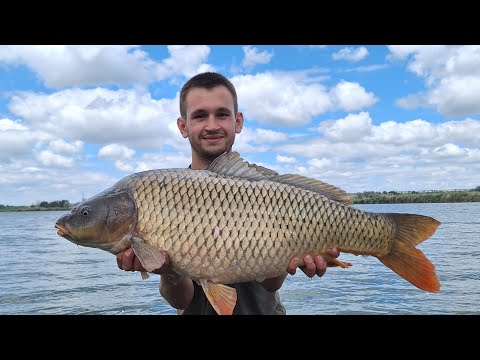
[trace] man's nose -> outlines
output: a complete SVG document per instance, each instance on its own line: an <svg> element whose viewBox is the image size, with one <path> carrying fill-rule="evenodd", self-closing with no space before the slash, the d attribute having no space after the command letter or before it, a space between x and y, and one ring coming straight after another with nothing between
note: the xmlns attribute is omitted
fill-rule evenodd
<svg viewBox="0 0 480 360"><path fill-rule="evenodd" d="M217 129L219 128L219 125L216 117L214 114L210 114L208 117L206 125L206 127L208 130Z"/></svg>

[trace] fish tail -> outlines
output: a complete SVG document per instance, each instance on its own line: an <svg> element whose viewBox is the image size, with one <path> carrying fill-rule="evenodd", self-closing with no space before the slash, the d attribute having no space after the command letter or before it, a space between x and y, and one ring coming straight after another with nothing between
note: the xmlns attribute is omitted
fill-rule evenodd
<svg viewBox="0 0 480 360"><path fill-rule="evenodd" d="M440 288L440 284L437 277L434 266L421 251L414 247L429 238L436 230L440 223L439 221L427 216L407 214L388 214L396 224L396 229L392 247L389 254L378 258L381 262L402 277L420 289L431 292L438 292Z"/></svg>

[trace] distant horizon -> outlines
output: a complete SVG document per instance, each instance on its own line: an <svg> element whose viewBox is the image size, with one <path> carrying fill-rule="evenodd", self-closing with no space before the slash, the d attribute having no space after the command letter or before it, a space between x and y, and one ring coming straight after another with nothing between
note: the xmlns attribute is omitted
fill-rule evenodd
<svg viewBox="0 0 480 360"><path fill-rule="evenodd" d="M219 45L164 46L80 45L0 45L0 203L16 205L76 198L83 192L88 199L109 187L128 174L151 169L188 167L191 159L189 142L180 135L175 124L179 114L178 94L185 81L199 72L217 71L229 78L237 89L239 110L244 114L245 124L242 133L237 135L233 149L249 162L270 168L282 174L293 173L314 178L336 186L349 193L368 191L406 191L472 189L480 183L480 46L468 45Z"/></svg>
<svg viewBox="0 0 480 360"><path fill-rule="evenodd" d="M390 192L394 192L402 194L403 193L416 192L420 193L427 192L446 192L465 191L469 191L474 190L478 187L476 187L469 189L437 189L415 190L407 190L403 191L395 190L381 190L383 191L366 190L347 194L352 195L360 194L364 192L368 192L383 193L384 191L388 193ZM0 203L0 206L19 207L25 207L38 206L42 202L46 201L49 202L66 200L71 204L78 204L84 200L73 202L67 199L56 199L51 201L45 200L40 200L30 204L13 205ZM87 200L95 196L96 194L84 199Z"/></svg>

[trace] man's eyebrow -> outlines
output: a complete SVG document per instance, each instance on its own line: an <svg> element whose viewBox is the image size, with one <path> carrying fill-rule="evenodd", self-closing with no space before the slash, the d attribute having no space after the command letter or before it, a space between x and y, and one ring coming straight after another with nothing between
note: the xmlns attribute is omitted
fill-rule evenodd
<svg viewBox="0 0 480 360"><path fill-rule="evenodd" d="M232 112L229 108L221 107L217 109L216 112L226 112L230 113Z"/></svg>
<svg viewBox="0 0 480 360"><path fill-rule="evenodd" d="M198 110L194 110L190 115L192 117L197 115L202 114L208 113L208 111L204 109L196 109ZM215 110L216 113L221 112L226 112L230 114L233 112L228 108L224 107L220 107Z"/></svg>
<svg viewBox="0 0 480 360"><path fill-rule="evenodd" d="M196 115L206 113L207 111L203 109L196 109L198 110L194 110L191 114L192 117Z"/></svg>

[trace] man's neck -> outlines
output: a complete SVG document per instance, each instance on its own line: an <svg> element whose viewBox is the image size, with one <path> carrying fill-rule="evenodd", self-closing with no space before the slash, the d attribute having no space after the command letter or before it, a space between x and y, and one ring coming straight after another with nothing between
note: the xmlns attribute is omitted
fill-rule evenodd
<svg viewBox="0 0 480 360"><path fill-rule="evenodd" d="M214 159L204 158L198 156L194 156L192 152L192 161L190 167L191 169L196 170L201 170L205 169L211 164ZM231 149L230 148L227 152L231 151Z"/></svg>

